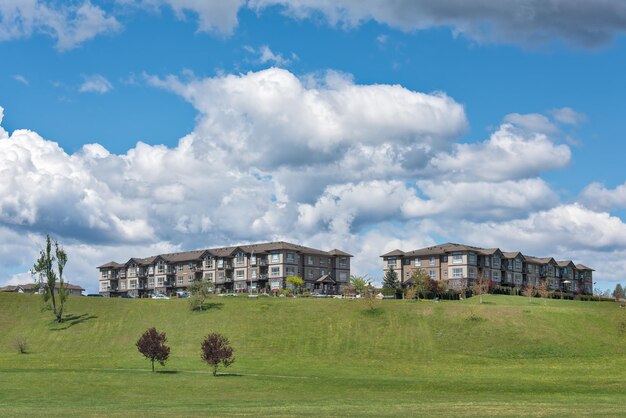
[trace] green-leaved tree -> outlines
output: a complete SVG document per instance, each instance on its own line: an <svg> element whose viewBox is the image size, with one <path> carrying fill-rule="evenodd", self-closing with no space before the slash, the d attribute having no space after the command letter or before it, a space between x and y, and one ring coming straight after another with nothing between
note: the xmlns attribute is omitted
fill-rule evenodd
<svg viewBox="0 0 626 418"><path fill-rule="evenodd" d="M292 285L294 294L298 294L302 292L302 289L304 285L304 281L301 277L297 276L293 275L295 276L288 276L286 279L286 283Z"/></svg>
<svg viewBox="0 0 626 418"><path fill-rule="evenodd" d="M418 301L421 293L425 298L427 293L431 290L431 280L429 276L423 269L419 268L419 269L413 271L411 275L411 280L416 291L416 297Z"/></svg>
<svg viewBox="0 0 626 418"><path fill-rule="evenodd" d="M63 272L68 259L63 247L59 245L57 241L54 241L54 254L52 241L49 235L46 235L46 247L40 250L40 256L36 261L30 273L37 276L36 281L43 290L43 299L46 304L49 302L57 322L63 322L63 312L68 294L63 277ZM55 289L57 277L59 281L59 287L58 294L55 294Z"/></svg>
<svg viewBox="0 0 626 418"><path fill-rule="evenodd" d="M189 305L191 310L204 310L204 303L210 293L210 290L213 284L212 280L205 276L201 279L195 280L191 283L188 289L191 295L189 299Z"/></svg>

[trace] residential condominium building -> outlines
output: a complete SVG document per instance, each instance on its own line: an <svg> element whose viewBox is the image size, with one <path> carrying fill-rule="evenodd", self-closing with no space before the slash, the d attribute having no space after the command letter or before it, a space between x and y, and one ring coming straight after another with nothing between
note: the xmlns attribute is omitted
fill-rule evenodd
<svg viewBox="0 0 626 418"><path fill-rule="evenodd" d="M110 262L99 266L99 292L104 296L121 296L125 294L139 297L148 296L155 293L172 294L183 291L194 281L204 277L212 281L218 292L275 292L286 287L285 279L290 276L301 276L305 282L305 287L314 293L335 294L343 291L349 284L351 255L339 250L324 251L284 242L265 243L218 248L176 253L156 255L144 258L131 258L124 263Z"/></svg>
<svg viewBox="0 0 626 418"><path fill-rule="evenodd" d="M384 272L392 269L396 272L400 281L404 285L410 284L413 271L422 269L434 280L444 280L450 289L471 286L475 279L480 276L491 280L497 285L515 287L523 287L530 283L537 285L546 280L550 289L576 293L591 294L593 289L592 269L582 264L576 264L570 260L558 261L550 257L541 258L523 254L519 252L504 252L497 248L489 249L454 243L448 243L406 252L397 249L382 255Z"/></svg>

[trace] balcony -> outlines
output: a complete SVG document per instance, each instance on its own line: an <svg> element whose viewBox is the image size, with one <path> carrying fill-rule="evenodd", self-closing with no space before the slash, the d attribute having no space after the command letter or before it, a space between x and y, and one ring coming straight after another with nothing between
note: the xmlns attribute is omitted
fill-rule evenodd
<svg viewBox="0 0 626 418"><path fill-rule="evenodd" d="M268 276L267 274L262 274L258 275L257 281L258 280L265 280L269 277Z"/></svg>
<svg viewBox="0 0 626 418"><path fill-rule="evenodd" d="M265 259L258 259L257 261L259 266L266 266L268 265L268 261Z"/></svg>

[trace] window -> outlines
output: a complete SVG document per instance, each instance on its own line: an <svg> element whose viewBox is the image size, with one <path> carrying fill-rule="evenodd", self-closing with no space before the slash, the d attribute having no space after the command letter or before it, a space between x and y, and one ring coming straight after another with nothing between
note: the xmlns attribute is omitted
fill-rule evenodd
<svg viewBox="0 0 626 418"><path fill-rule="evenodd" d="M489 267L490 263L490 260L488 256L485 256L484 259L484 265L487 267Z"/></svg>
<svg viewBox="0 0 626 418"><path fill-rule="evenodd" d="M245 289L245 283L241 282L235 284L235 288L238 290L242 290Z"/></svg>
<svg viewBox="0 0 626 418"><path fill-rule="evenodd" d="M285 275L288 276L293 276L295 273L295 269L292 267L286 267L286 271Z"/></svg>
<svg viewBox="0 0 626 418"><path fill-rule="evenodd" d="M157 285L158 287L162 287L164 284L164 279L161 277L157 279Z"/></svg>
<svg viewBox="0 0 626 418"><path fill-rule="evenodd" d="M120 284L121 288L122 289L126 289L126 281L124 280L123 281L122 280Z"/></svg>
<svg viewBox="0 0 626 418"><path fill-rule="evenodd" d="M252 279L256 279L257 277L257 270L252 270L251 273L251 277Z"/></svg>
<svg viewBox="0 0 626 418"><path fill-rule="evenodd" d="M448 262L448 256L443 256L443 257L442 261L446 263Z"/></svg>
<svg viewBox="0 0 626 418"><path fill-rule="evenodd" d="M473 278L476 277L476 270L473 268L469 268L469 277Z"/></svg>
<svg viewBox="0 0 626 418"><path fill-rule="evenodd" d="M468 264L476 265L476 254L470 253L468 256Z"/></svg>
<svg viewBox="0 0 626 418"><path fill-rule="evenodd" d="M205 260L205 267L207 268L211 268L212 266L212 258L210 257L206 257Z"/></svg>
<svg viewBox="0 0 626 418"><path fill-rule="evenodd" d="M407 258L405 259L404 260L404 265L409 265L411 264L411 260Z"/></svg>
<svg viewBox="0 0 626 418"><path fill-rule="evenodd" d="M339 266L340 268L344 268L347 267L347 257L342 256L342 257L339 258Z"/></svg>
<svg viewBox="0 0 626 418"><path fill-rule="evenodd" d="M396 267L396 259L395 257L391 257L387 259L387 263L389 267ZM320 261L320 264L322 264L322 258Z"/></svg>
<svg viewBox="0 0 626 418"><path fill-rule="evenodd" d="M279 276L280 274L280 268L278 267L272 267L271 270L271 275L274 276Z"/></svg>
<svg viewBox="0 0 626 418"><path fill-rule="evenodd" d="M245 256L243 252L239 252L236 254L236 258L235 261L237 266L243 266L244 264L244 256Z"/></svg>
<svg viewBox="0 0 626 418"><path fill-rule="evenodd" d="M108 271L104 270L106 271L102 271L102 279L108 279Z"/></svg>
<svg viewBox="0 0 626 418"><path fill-rule="evenodd" d="M157 272L160 274L164 273L165 265L164 261L160 259L157 265Z"/></svg>
<svg viewBox="0 0 626 418"><path fill-rule="evenodd" d="M310 266L311 265L314 263L313 258L312 256L307 256L307 262Z"/></svg>
<svg viewBox="0 0 626 418"><path fill-rule="evenodd" d="M313 273L314 275L313 269L308 269L308 276L310 279L313 278Z"/></svg>
<svg viewBox="0 0 626 418"><path fill-rule="evenodd" d="M325 271L326 270L322 269L320 271L320 276L324 276L325 275Z"/></svg>
<svg viewBox="0 0 626 418"><path fill-rule="evenodd" d="M178 264L177 267L177 271L181 272L182 270L183 272L183 266L182 264Z"/></svg>
<svg viewBox="0 0 626 418"><path fill-rule="evenodd" d="M108 289L108 282L104 281L102 282L100 282L100 290L103 291L107 291Z"/></svg>
<svg viewBox="0 0 626 418"><path fill-rule="evenodd" d="M239 280L243 280L244 278L244 270L236 270L236 279Z"/></svg>
<svg viewBox="0 0 626 418"><path fill-rule="evenodd" d="M344 282L348 281L347 280L347 272L339 272L339 281Z"/></svg>
<svg viewBox="0 0 626 418"><path fill-rule="evenodd" d="M521 285L522 283L522 274L520 273L515 273L514 275L514 279L515 283Z"/></svg>
<svg viewBox="0 0 626 418"><path fill-rule="evenodd" d="M295 261L295 257L294 253L290 252L287 252L286 255L286 261L289 262L293 262Z"/></svg>
<svg viewBox="0 0 626 418"><path fill-rule="evenodd" d="M148 281L148 286L150 287L154 287L154 278L150 278Z"/></svg>
<svg viewBox="0 0 626 418"><path fill-rule="evenodd" d="M493 258L492 266L495 268L499 268L500 266L501 260L499 256L498 255L494 255Z"/></svg>
<svg viewBox="0 0 626 418"><path fill-rule="evenodd" d="M280 260L280 253L277 251L272 251L271 256L271 262L274 263L278 263Z"/></svg>
<svg viewBox="0 0 626 418"><path fill-rule="evenodd" d="M416 258L415 261L415 266L417 267L421 266L421 262L419 258Z"/></svg>
<svg viewBox="0 0 626 418"><path fill-rule="evenodd" d="M430 257L429 260L429 265L433 266L434 265L436 264L436 258L434 257Z"/></svg>
<svg viewBox="0 0 626 418"><path fill-rule="evenodd" d="M130 266L130 273L129 271L130 276L136 276L137 271L137 267L135 263L132 263Z"/></svg>
<svg viewBox="0 0 626 418"><path fill-rule="evenodd" d="M224 261L221 257L219 260L218 258L217 267L219 268L223 268L224 266Z"/></svg>
<svg viewBox="0 0 626 418"><path fill-rule="evenodd" d="M137 287L137 280L130 280L130 289L136 289Z"/></svg>
<svg viewBox="0 0 626 418"><path fill-rule="evenodd" d="M149 275L153 275L154 273L154 268L153 266L149 266L148 269L148 273Z"/></svg>
<svg viewBox="0 0 626 418"><path fill-rule="evenodd" d="M205 277L206 280L212 281L213 279L213 272L208 272L210 273L206 273L204 277Z"/></svg>
<svg viewBox="0 0 626 418"><path fill-rule="evenodd" d="M252 265L256 265L256 255L252 254L250 257L250 264Z"/></svg>
<svg viewBox="0 0 626 418"><path fill-rule="evenodd" d="M324 265L326 261L326 259L322 257L320 257L320 265ZM394 265L395 263L395 258L394 260Z"/></svg>
<svg viewBox="0 0 626 418"><path fill-rule="evenodd" d="M178 285L182 285L183 283L183 278L184 280L183 276L177 276L177 283Z"/></svg>
<svg viewBox="0 0 626 418"><path fill-rule="evenodd" d="M495 269L492 273L493 279L496 280L500 280L500 271L496 270Z"/></svg>
<svg viewBox="0 0 626 418"><path fill-rule="evenodd" d="M452 264L461 264L463 263L463 259L462 255L453 255Z"/></svg>
<svg viewBox="0 0 626 418"><path fill-rule="evenodd" d="M436 271L432 269L430 270L429 271L429 275L430 279L434 280L436 277Z"/></svg>
<svg viewBox="0 0 626 418"><path fill-rule="evenodd" d="M189 283L193 282L194 280L194 275L188 275L187 278Z"/></svg>
<svg viewBox="0 0 626 418"><path fill-rule="evenodd" d="M521 270L522 268L522 263L520 259L516 258L514 261L515 270Z"/></svg>
<svg viewBox="0 0 626 418"><path fill-rule="evenodd" d="M195 263L191 262L189 262L188 265L189 270L194 270L195 268Z"/></svg>
<svg viewBox="0 0 626 418"><path fill-rule="evenodd" d="M224 273L223 271L219 271L218 274L218 279L223 280L224 278Z"/></svg>
<svg viewBox="0 0 626 418"><path fill-rule="evenodd" d="M459 278L463 277L463 269L461 268L453 268L452 271L452 277L455 278Z"/></svg>

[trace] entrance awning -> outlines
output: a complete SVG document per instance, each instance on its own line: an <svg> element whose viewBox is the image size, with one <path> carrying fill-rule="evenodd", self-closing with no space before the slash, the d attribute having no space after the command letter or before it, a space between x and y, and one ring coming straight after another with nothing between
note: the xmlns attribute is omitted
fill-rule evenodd
<svg viewBox="0 0 626 418"><path fill-rule="evenodd" d="M317 283L336 284L335 280L334 280L327 274L320 276L316 281Z"/></svg>

